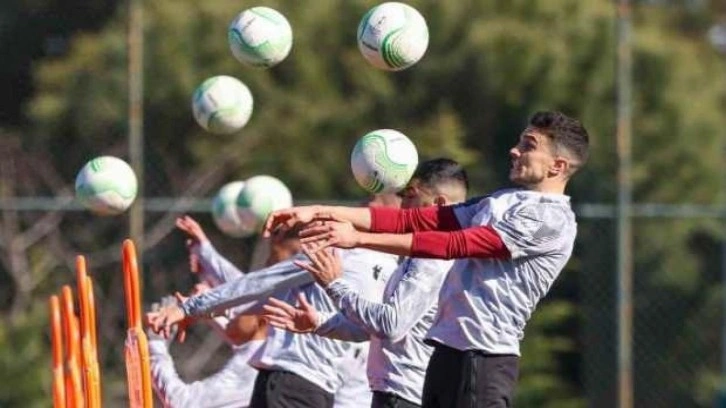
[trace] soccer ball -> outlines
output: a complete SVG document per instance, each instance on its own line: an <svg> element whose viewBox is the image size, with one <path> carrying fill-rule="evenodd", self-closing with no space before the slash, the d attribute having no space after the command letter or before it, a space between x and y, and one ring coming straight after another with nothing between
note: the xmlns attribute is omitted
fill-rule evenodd
<svg viewBox="0 0 726 408"><path fill-rule="evenodd" d="M192 101L192 106L195 119L203 128L213 133L224 134L233 133L247 124L252 113L253 107L253 98L248 87L235 78L222 75L208 78L195 90Z"/></svg>
<svg viewBox="0 0 726 408"><path fill-rule="evenodd" d="M228 41L231 50L236 59L243 63L258 67L269 68L279 63L288 56L292 47L292 29L286 18L276 10L266 7L254 7L243 11L233 20L228 29Z"/></svg>
<svg viewBox="0 0 726 408"><path fill-rule="evenodd" d="M395 192L403 189L412 176L418 164L418 154L415 146L410 139L400 132L390 129L381 129L370 132L358 140L351 154L351 167L354 177L360 186L369 192L374 194Z"/></svg>
<svg viewBox="0 0 726 408"><path fill-rule="evenodd" d="M292 196L289 189L278 179L274 177L266 175L259 175L248 179L237 197L237 211L240 222L247 227L253 226L253 229L258 229L272 211L292 207Z"/></svg>
<svg viewBox="0 0 726 408"><path fill-rule="evenodd" d="M93 159L85 164L77 175L75 182L76 197L84 206L99 215L116 215L125 211L133 202L137 194L137 179L131 167L121 159L110 156L102 156Z"/></svg>
<svg viewBox="0 0 726 408"><path fill-rule="evenodd" d="M255 225L243 225L238 217L236 203L238 195L244 187L245 181L235 181L226 184L220 189L214 198L212 204L212 217L217 227L225 234L234 237L242 237L253 234Z"/></svg>
<svg viewBox="0 0 726 408"><path fill-rule="evenodd" d="M357 38L359 49L367 61L377 68L390 71L396 71L406 69L420 60L427 50L429 39L428 27L424 18L414 7L398 2L386 2L371 9L366 13L359 24Z"/></svg>

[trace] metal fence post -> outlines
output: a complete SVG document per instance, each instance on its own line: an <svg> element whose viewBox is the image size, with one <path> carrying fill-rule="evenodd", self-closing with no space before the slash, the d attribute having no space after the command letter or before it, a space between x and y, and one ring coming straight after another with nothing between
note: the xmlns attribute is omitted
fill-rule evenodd
<svg viewBox="0 0 726 408"><path fill-rule="evenodd" d="M633 285L632 232L631 207L632 203L631 158L632 109L631 105L632 83L631 5L629 0L617 0L617 109L616 144L618 160L617 234L617 261L618 359L617 369L618 373L618 407L623 408L632 408L633 404L632 346L633 332L633 320L632 289Z"/></svg>

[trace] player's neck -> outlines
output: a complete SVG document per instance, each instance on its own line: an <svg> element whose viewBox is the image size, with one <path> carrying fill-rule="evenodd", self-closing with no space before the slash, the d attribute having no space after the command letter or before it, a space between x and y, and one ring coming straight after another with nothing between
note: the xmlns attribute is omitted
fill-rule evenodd
<svg viewBox="0 0 726 408"><path fill-rule="evenodd" d="M567 183L562 181L558 179L546 179L541 182L536 184L525 186L526 189L542 193L551 194L564 194Z"/></svg>

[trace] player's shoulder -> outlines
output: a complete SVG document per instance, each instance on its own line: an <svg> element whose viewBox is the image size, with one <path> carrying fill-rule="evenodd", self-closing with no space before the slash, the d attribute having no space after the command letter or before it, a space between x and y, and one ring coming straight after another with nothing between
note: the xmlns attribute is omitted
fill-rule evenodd
<svg viewBox="0 0 726 408"><path fill-rule="evenodd" d="M564 194L541 193L541 192L523 189L503 189L494 193L489 196L489 205L499 210L499 212L511 215L516 214L531 218L537 218L543 220L553 217L556 219L561 217L574 218L574 213L571 208L570 197Z"/></svg>
<svg viewBox="0 0 726 408"><path fill-rule="evenodd" d="M501 213L501 220L518 230L536 236L540 235L551 236L565 236L574 235L576 231L576 222L574 213L571 208L569 196L558 194L546 194L524 190L512 193L511 200L507 200L506 206Z"/></svg>
<svg viewBox="0 0 726 408"><path fill-rule="evenodd" d="M481 209L481 208L489 206L494 202L511 199L515 197L514 195L522 189L504 188L503 189L499 189L487 194L476 196L468 199L462 203L456 204L454 206L455 208L472 207Z"/></svg>

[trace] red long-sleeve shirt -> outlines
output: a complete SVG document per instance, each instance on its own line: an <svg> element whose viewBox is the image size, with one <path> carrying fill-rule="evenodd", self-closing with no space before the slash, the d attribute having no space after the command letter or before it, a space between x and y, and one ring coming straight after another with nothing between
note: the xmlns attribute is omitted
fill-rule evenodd
<svg viewBox="0 0 726 408"><path fill-rule="evenodd" d="M490 226L481 226L464 228L459 224L453 206L433 206L424 208L406 209L396 209L380 207L370 208L371 220L371 231L385 233L413 233L413 239L410 256L448 259L469 257L507 259L511 258L511 254L497 232Z"/></svg>

